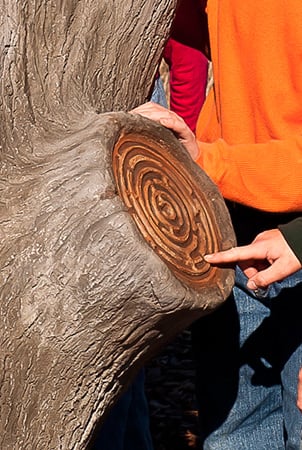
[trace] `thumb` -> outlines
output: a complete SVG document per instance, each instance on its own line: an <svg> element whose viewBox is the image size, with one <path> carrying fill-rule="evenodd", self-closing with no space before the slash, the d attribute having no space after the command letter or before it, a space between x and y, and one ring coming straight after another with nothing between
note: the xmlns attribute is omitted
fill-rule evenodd
<svg viewBox="0 0 302 450"><path fill-rule="evenodd" d="M279 266L276 262L267 268L256 273L254 276L250 277L247 283L247 287L250 289L254 290L258 288L265 288L269 286L270 284L283 278L282 273L282 265L279 269Z"/></svg>

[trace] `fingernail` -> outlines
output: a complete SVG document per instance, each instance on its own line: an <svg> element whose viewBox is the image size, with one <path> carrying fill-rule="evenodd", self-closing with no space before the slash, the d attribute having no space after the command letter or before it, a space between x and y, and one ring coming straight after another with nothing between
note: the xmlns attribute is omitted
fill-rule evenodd
<svg viewBox="0 0 302 450"><path fill-rule="evenodd" d="M252 280L250 281L248 281L247 286L249 289L253 290L257 290L258 288L258 287L254 281Z"/></svg>
<svg viewBox="0 0 302 450"><path fill-rule="evenodd" d="M166 125L170 122L169 121L168 119L160 119L160 123L165 126Z"/></svg>
<svg viewBox="0 0 302 450"><path fill-rule="evenodd" d="M268 290L267 288L262 288L257 286L255 282L252 280L250 280L247 284L248 289L252 290L254 294L257 298L262 298L266 297Z"/></svg>

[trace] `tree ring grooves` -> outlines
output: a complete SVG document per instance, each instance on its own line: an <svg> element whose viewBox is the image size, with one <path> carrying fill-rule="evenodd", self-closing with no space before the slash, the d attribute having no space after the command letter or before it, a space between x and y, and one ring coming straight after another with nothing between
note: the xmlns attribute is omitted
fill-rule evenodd
<svg viewBox="0 0 302 450"><path fill-rule="evenodd" d="M142 135L132 134L120 137L113 150L113 170L118 192L143 237L152 248L167 265L177 278L186 284L196 289L201 288L215 276L217 269L204 261L203 255L218 251L218 236L220 235L210 201L202 191L197 181L183 163L171 154L163 142L154 141Z"/></svg>

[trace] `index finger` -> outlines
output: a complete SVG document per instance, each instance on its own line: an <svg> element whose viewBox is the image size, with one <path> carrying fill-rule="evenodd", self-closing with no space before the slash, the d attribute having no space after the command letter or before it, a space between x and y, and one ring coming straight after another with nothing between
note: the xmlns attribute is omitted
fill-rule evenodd
<svg viewBox="0 0 302 450"><path fill-rule="evenodd" d="M246 246L234 247L228 250L227 250L203 256L205 260L210 263L224 263L239 262L258 259L265 259L265 253L255 244L251 244Z"/></svg>

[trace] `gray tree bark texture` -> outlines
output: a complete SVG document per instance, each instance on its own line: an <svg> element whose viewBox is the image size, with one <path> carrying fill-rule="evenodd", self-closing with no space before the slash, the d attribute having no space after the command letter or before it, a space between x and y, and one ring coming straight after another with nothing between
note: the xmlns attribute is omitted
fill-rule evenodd
<svg viewBox="0 0 302 450"><path fill-rule="evenodd" d="M117 1L33 1L8 2L0 0L1 78L0 255L0 450L55 450L86 449L96 427L142 365L176 334L196 319L218 307L229 294L233 284L233 270L208 267L201 256L207 252L230 247L236 242L224 202L213 183L192 161L172 133L157 124L125 112L147 99L177 2L171 0Z"/></svg>

